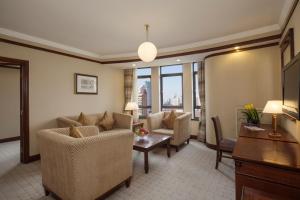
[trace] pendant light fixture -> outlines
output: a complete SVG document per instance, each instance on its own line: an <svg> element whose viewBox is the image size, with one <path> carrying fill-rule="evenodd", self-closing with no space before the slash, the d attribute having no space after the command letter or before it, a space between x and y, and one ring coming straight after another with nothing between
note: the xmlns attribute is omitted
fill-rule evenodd
<svg viewBox="0 0 300 200"><path fill-rule="evenodd" d="M155 45L152 42L148 41L149 31L149 25L147 24L145 25L146 33L146 42L141 43L138 49L138 55L141 60L145 62L151 62L156 58L157 54L157 49Z"/></svg>

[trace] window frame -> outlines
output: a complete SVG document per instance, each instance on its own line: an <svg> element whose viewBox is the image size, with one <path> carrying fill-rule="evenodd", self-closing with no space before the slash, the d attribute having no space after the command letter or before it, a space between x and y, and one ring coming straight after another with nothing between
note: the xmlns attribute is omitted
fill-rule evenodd
<svg viewBox="0 0 300 200"><path fill-rule="evenodd" d="M201 111L201 105L199 106L197 106L196 95L196 84L199 84L197 83L196 82L196 75L198 74L198 70L196 71L195 72L194 66L195 62L192 63L193 77L193 119L195 120L199 120L199 117L195 117L196 111L196 109L200 109ZM200 88L197 89L200 90ZM199 80L199 77L198 78ZM200 99L200 96L199 97Z"/></svg>
<svg viewBox="0 0 300 200"><path fill-rule="evenodd" d="M165 67L172 66L176 66L180 65L182 67L182 71L183 69L183 65L179 64L175 64L171 65L168 65L160 66L160 110L163 111L163 109L180 109L184 110L184 103L183 86L183 70L181 73L174 73L162 74L162 68ZM179 76L181 77L181 81L182 97L182 106L164 106L163 103L163 78L168 77L176 77Z"/></svg>
<svg viewBox="0 0 300 200"><path fill-rule="evenodd" d="M137 68L137 70L140 69L145 69L149 68L151 70L151 74L149 75L141 75L137 76L137 80L138 79L150 78L150 84L152 88L152 77L151 79L152 75L152 71L151 67L145 67L143 68ZM142 106L138 105L138 108L141 109L151 109L151 113L152 111L152 99L151 101L151 105L147 106ZM140 115L139 114L139 119L145 119L149 116ZM151 91L151 99L152 97L152 89Z"/></svg>

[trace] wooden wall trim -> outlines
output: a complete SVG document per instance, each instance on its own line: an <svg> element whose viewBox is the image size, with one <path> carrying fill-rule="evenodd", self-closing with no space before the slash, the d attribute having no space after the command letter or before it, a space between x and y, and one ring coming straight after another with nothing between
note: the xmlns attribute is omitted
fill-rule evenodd
<svg viewBox="0 0 300 200"><path fill-rule="evenodd" d="M196 135L190 135L190 139L194 139L197 140L198 136Z"/></svg>
<svg viewBox="0 0 300 200"><path fill-rule="evenodd" d="M18 70L21 68L7 65L4 65L0 63L0 67L3 68L14 69L18 69Z"/></svg>
<svg viewBox="0 0 300 200"><path fill-rule="evenodd" d="M14 41L13 40L3 39L5 38L0 38L0 42L11 44L24 47L33 49L47 52L56 54L65 56L79 59L87 61L94 62L100 64L101 64L101 61L93 59L86 58L84 57L71 54L58 51L42 47L40 47L23 43Z"/></svg>
<svg viewBox="0 0 300 200"><path fill-rule="evenodd" d="M239 52L252 50L257 49L264 48L268 47L275 46L279 45L279 42L275 42L273 43L260 45L248 47L239 49L238 51L236 50L232 50L221 52L211 54L205 57L204 60L211 57L218 56L226 54L229 54Z"/></svg>
<svg viewBox="0 0 300 200"><path fill-rule="evenodd" d="M28 162L33 162L39 160L40 160L40 154L36 154L36 155L29 156Z"/></svg>
<svg viewBox="0 0 300 200"><path fill-rule="evenodd" d="M216 150L216 148L217 148L215 144L205 143L207 147L211 149Z"/></svg>
<svg viewBox="0 0 300 200"><path fill-rule="evenodd" d="M15 136L17 137L13 137L0 139L0 143L10 142L20 140L20 136Z"/></svg>
<svg viewBox="0 0 300 200"><path fill-rule="evenodd" d="M12 65L16 65L20 66L20 113L21 111L20 118L20 159L22 163L28 163L29 161L29 130L29 62L30 61L11 58L3 57L0 56L0 61L3 62L11 63Z"/></svg>
<svg viewBox="0 0 300 200"><path fill-rule="evenodd" d="M281 34L282 36L285 31L287 27L288 23L289 23L292 16L293 15L296 8L299 2L299 0L294 0L293 6L292 7L284 24L282 31L281 30Z"/></svg>
<svg viewBox="0 0 300 200"><path fill-rule="evenodd" d="M276 34L278 35L274 35L245 41L219 46L208 48L184 52L158 56L156 59L161 59L174 57L190 55L204 53L221 50L230 48L234 48L236 46L243 46L258 43L270 41L278 39L278 41L281 37L281 34ZM121 63L136 62L141 60L137 58L131 59L104 61L86 58L81 56L78 56L67 53L65 53L58 51L45 48L27 44L10 40L6 39L0 38L0 42L6 43L10 44L24 47L33 49L47 52L65 56L79 59L96 63L101 64L114 64Z"/></svg>
<svg viewBox="0 0 300 200"><path fill-rule="evenodd" d="M242 46L254 44L264 42L280 39L281 38L281 34L276 34L278 35L274 35L260 38L234 43L229 44L225 45L208 48L198 50L182 52L183 53L177 53L159 56L158 55L156 59L162 59L166 58L183 56L197 54L204 53L221 50L226 49L233 48L237 46ZM105 64L112 64L121 63L136 62L141 60L139 59L125 59L123 60L103 61L100 63Z"/></svg>

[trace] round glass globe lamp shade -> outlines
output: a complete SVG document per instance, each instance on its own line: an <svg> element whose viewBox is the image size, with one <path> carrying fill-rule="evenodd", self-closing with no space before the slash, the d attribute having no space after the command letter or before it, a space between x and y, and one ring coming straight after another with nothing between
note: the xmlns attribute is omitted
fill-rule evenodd
<svg viewBox="0 0 300 200"><path fill-rule="evenodd" d="M153 43L149 42L145 42L141 44L138 49L138 55L141 60L145 62L151 62L156 58L157 54L157 50L156 46Z"/></svg>

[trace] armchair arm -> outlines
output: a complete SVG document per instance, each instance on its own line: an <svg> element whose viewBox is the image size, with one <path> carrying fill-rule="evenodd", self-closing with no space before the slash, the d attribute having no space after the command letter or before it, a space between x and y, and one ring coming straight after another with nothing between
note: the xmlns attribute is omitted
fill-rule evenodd
<svg viewBox="0 0 300 200"><path fill-rule="evenodd" d="M191 128L190 127L190 123L192 114L188 112L189 113L186 113L177 117L174 123L174 139L178 141L173 141L178 144L186 140L190 137Z"/></svg>
<svg viewBox="0 0 300 200"><path fill-rule="evenodd" d="M50 189L58 195L67 199L72 199L71 195L74 191L70 184L75 181L74 177L74 171L70 169L74 168L73 167L71 153L72 155L72 149L68 147L74 142L75 142L76 138L73 138L66 135L57 133L50 130L42 130L38 132L37 137L39 144L41 159L42 182L46 187ZM66 131L61 129L60 132Z"/></svg>
<svg viewBox="0 0 300 200"><path fill-rule="evenodd" d="M164 112L157 112L159 113L151 114L149 115L147 119L147 125L150 132L153 130L161 128L161 125L164 114Z"/></svg>
<svg viewBox="0 0 300 200"><path fill-rule="evenodd" d="M113 115L114 121L115 119L115 124L117 128L121 128L128 129L132 130L133 117L132 116L127 114L117 113L114 112Z"/></svg>
<svg viewBox="0 0 300 200"><path fill-rule="evenodd" d="M66 117L59 117L56 119L57 123L57 124L59 128L70 127L73 125L74 126L82 126L82 124L74 120L70 119Z"/></svg>

